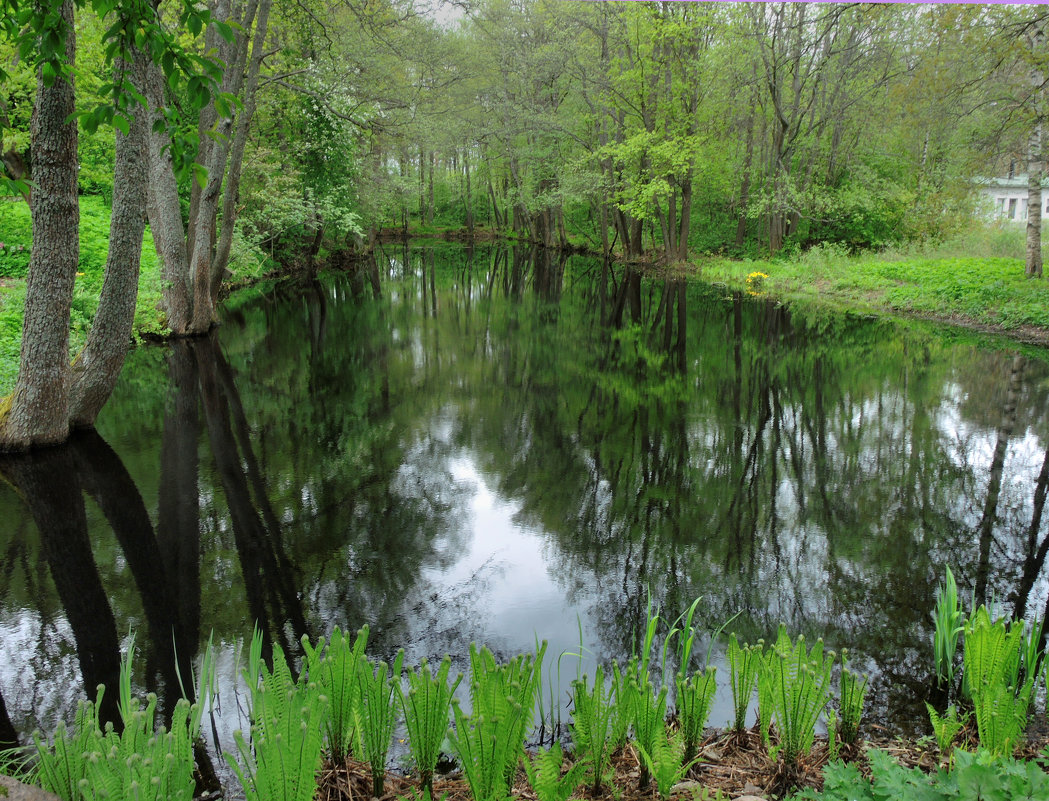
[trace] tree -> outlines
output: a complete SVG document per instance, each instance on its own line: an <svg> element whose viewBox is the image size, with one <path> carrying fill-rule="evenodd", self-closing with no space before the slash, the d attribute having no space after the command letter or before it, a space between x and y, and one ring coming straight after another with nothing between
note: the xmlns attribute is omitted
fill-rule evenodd
<svg viewBox="0 0 1049 801"><path fill-rule="evenodd" d="M24 4L19 0L0 0L0 30L17 44L20 57L33 64L37 72L37 96L31 132L34 189L30 203L34 234L27 283L19 372L14 391L0 406L0 450L17 450L65 441L72 427L92 425L113 388L129 346L136 297L143 230L141 210L146 196L146 114L139 103L148 66L160 64L170 83L179 86L181 77L205 63L216 69L207 59L190 57L160 25L152 7L135 0L92 0L92 9L111 24L105 35L106 53L114 68L114 80L106 88L112 99L81 118L86 129L94 130L100 122L110 122L117 130L115 144L114 197L109 250L98 311L83 352L70 365L68 345L70 310L79 252L77 181L77 124L75 116L75 87L76 41L73 0ZM179 20L201 28L209 14L186 4ZM211 93L207 79L193 75L204 93Z"/></svg>
<svg viewBox="0 0 1049 801"><path fill-rule="evenodd" d="M1042 195L1041 186L1044 173L1043 138L1044 92L1045 77L1042 70L1045 58L1043 51L1045 40L1041 19L1035 19L1026 35L1032 64L1030 71L1032 120L1028 143L1028 213L1026 231L1025 274L1029 277L1042 277L1043 269L1041 247Z"/></svg>

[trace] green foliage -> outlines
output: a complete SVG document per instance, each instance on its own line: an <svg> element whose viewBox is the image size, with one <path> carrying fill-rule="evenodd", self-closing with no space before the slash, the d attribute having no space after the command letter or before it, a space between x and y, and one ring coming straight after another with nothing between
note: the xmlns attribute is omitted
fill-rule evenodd
<svg viewBox="0 0 1049 801"><path fill-rule="evenodd" d="M102 728L98 715L105 687L100 685L94 702L86 701L79 705L72 733L60 721L52 744L46 743L39 733L33 734L37 758L36 771L40 786L66 800L98 801L124 799L190 801L195 793L193 745L200 731L201 707L180 698L173 711L170 729L155 728L157 697L150 693L144 707L132 696L130 673L135 650L133 637L121 663L118 706L124 730L118 733L110 723ZM207 656L197 692L203 698L211 679Z"/></svg>
<svg viewBox="0 0 1049 801"><path fill-rule="evenodd" d="M472 643L470 647L471 674L470 678L471 720L476 721L481 728L496 726L501 736L509 739L502 770L507 791L511 785L524 744L525 738L531 725L541 686L541 667L547 646L544 641L536 654L519 655L504 665L498 665L488 647L477 649Z"/></svg>
<svg viewBox="0 0 1049 801"><path fill-rule="evenodd" d="M773 715L780 737L779 744L780 752L785 762L793 763L810 750L815 734L815 726L830 698L830 678L834 660L833 652L825 652L821 639L809 649L802 634L794 644L787 635L785 626L781 625L776 641L770 650L767 677L771 684L771 694Z"/></svg>
<svg viewBox="0 0 1049 801"><path fill-rule="evenodd" d="M873 749L868 752L872 780L864 779L856 765L833 762L824 767L824 789L819 792L807 788L792 798L816 801L981 801L1035 801L1049 797L1049 775L1034 761L1018 761L984 752L973 754L959 752L954 770L941 769L930 775L917 768L908 769L900 766L884 751Z"/></svg>
<svg viewBox="0 0 1049 801"><path fill-rule="evenodd" d="M985 604L975 612L965 626L963 687L973 702L981 746L995 753L1008 755L1016 745L1026 726L1027 714L1035 679L1034 674L1020 685L1020 670L1025 642L1023 623L1008 627L1003 619L993 620Z"/></svg>
<svg viewBox="0 0 1049 801"><path fill-rule="evenodd" d="M957 707L953 705L949 706L945 714L941 715L930 704L926 703L927 708L937 745L941 755L947 758L949 764L951 763L955 737L964 727L968 719L968 714L959 719Z"/></svg>
<svg viewBox="0 0 1049 801"><path fill-rule="evenodd" d="M965 618L961 608L956 581L949 567L945 565L945 577L938 590L936 606L933 615L935 624L934 639L934 654L937 677L940 683L948 687L953 686L954 672L954 662L957 646L958 636L963 630Z"/></svg>
<svg viewBox="0 0 1049 801"><path fill-rule="evenodd" d="M396 656L391 671L385 663L379 662L373 671L370 663L366 659L357 662L357 699L353 710L358 755L370 764L373 780L373 795L380 798L384 793L384 779L386 771L386 758L397 720L397 714L394 702L394 689L400 680L404 654L402 649Z"/></svg>
<svg viewBox="0 0 1049 801"><path fill-rule="evenodd" d="M358 672L367 661L364 654L370 629L366 625L360 629L352 646L339 627L335 628L325 650L325 642L322 637L315 648L310 643L308 637L304 636L302 642L309 679L317 684L319 691L329 699L329 713L327 719L327 742L332 759L340 764L350 754L355 738L355 720L360 701L358 677Z"/></svg>
<svg viewBox="0 0 1049 801"><path fill-rule="evenodd" d="M398 683L396 687L400 699L408 735L408 742L420 777L421 787L424 792L432 792L432 775L449 727L449 714L454 693L462 679L462 674L457 675L453 683L449 686L448 678L451 662L450 657L446 656L441 662L436 674L432 676L428 663L424 660L417 671L410 667L407 672L408 686L406 694Z"/></svg>
<svg viewBox="0 0 1049 801"><path fill-rule="evenodd" d="M704 672L696 671L686 679L679 673L676 678L676 706L683 739L683 760L687 763L693 759L704 730L716 689L716 667L710 666Z"/></svg>
<svg viewBox="0 0 1049 801"><path fill-rule="evenodd" d="M614 688L607 688L603 669L599 664L596 669L593 690L588 689L588 678L586 674L572 683L574 705L570 731L577 764L590 771L592 792L600 793L606 772L610 766L610 757L614 739L614 727L618 716L625 720L626 716L614 702Z"/></svg>
<svg viewBox="0 0 1049 801"><path fill-rule="evenodd" d="M240 731L233 733L243 765L227 752L223 756L239 780L247 801L310 801L316 789L316 773L320 766L328 703L327 698L320 693L315 683L307 683L304 673L298 681L293 680L283 652L278 645L273 644L273 669L269 671L262 658L262 633L256 628L251 642L247 664L242 674L250 693L252 726L250 746Z"/></svg>
<svg viewBox="0 0 1049 801"><path fill-rule="evenodd" d="M650 751L639 741L639 750L643 765L655 780L660 797L665 801L669 799L671 790L684 776L691 767L694 760L683 760L684 746L680 734L676 732L669 735L664 726L653 740Z"/></svg>
<svg viewBox="0 0 1049 801"><path fill-rule="evenodd" d="M852 744L858 741L860 724L868 683L868 676L861 677L847 669L847 651L843 649L841 655L841 669L839 689L839 719L837 735L842 744Z"/></svg>
<svg viewBox="0 0 1049 801"><path fill-rule="evenodd" d="M665 738L664 724L666 712L668 689L665 685L657 691L647 677L637 673L628 684L628 704L632 712L632 725L635 741L640 751L647 752L654 758L660 745L659 741ZM650 777L650 762L643 761L641 765L639 784L640 789L648 788Z"/></svg>
<svg viewBox="0 0 1049 801"><path fill-rule="evenodd" d="M531 759L524 759L524 765L529 781L539 801L566 801L583 781L586 765L578 760L562 774L563 754L559 743L555 743L550 749L541 750Z"/></svg>
<svg viewBox="0 0 1049 801"><path fill-rule="evenodd" d="M727 654L730 668L730 682L735 713L732 727L734 731L741 732L746 728L745 720L759 670L761 651L750 646L740 647L735 633L730 633Z"/></svg>

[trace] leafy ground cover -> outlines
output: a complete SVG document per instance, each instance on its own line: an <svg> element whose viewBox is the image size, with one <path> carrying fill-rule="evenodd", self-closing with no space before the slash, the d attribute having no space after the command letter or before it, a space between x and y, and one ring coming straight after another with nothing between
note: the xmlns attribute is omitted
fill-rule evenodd
<svg viewBox="0 0 1049 801"><path fill-rule="evenodd" d="M1025 278L1022 258L994 255L958 255L947 250L850 254L833 246L818 246L790 260L738 261L712 257L697 262L697 275L707 281L722 282L734 288L791 301L815 301L862 312L913 315L1006 334L1018 339L1044 344L1049 342L1049 280ZM984 252L997 253L1000 248L986 248Z"/></svg>

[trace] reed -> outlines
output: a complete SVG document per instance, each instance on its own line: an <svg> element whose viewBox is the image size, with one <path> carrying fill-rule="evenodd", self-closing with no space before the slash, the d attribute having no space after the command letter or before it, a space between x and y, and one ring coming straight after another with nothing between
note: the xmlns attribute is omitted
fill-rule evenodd
<svg viewBox="0 0 1049 801"><path fill-rule="evenodd" d="M937 599L933 617L935 625L933 645L937 679L942 687L953 687L955 671L955 657L959 635L963 630L965 623L965 616L961 608L956 581L949 567L945 567L944 578L938 589Z"/></svg>

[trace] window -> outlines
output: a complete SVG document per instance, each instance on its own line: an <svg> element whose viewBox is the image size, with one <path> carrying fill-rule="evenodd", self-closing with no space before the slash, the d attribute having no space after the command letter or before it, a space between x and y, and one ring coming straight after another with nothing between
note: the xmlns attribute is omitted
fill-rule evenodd
<svg viewBox="0 0 1049 801"><path fill-rule="evenodd" d="M1027 218L1027 212L1028 198L1021 198L1020 201L1019 219L1023 220Z"/></svg>
<svg viewBox="0 0 1049 801"><path fill-rule="evenodd" d="M1016 219L1016 214L1017 198L1011 198L1008 202L1008 219Z"/></svg>

